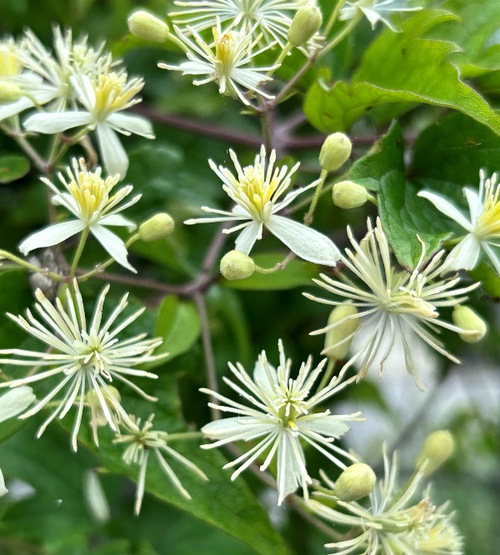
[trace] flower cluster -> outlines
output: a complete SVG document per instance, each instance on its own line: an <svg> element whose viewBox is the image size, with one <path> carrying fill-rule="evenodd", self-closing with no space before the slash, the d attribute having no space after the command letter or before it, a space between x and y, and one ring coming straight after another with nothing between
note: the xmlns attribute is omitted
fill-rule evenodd
<svg viewBox="0 0 500 555"><path fill-rule="evenodd" d="M128 169L128 157L116 134L129 135L133 133L149 138L154 137L150 123L141 116L122 113L141 100L137 96L143 86L143 79L135 78L129 79L125 70L108 54L104 54L104 44L95 49L88 46L86 37L75 42L70 31L63 34L59 28L54 27L54 53L47 50L33 33L27 29L23 38L17 41L10 38L0 43L0 78L3 84L10 87L12 100L0 105L0 120L5 120L30 108L39 108L39 112L27 118L23 125L29 133L56 134L75 128L79 129L74 141L95 130L104 166L109 174L119 174L123 179Z"/></svg>
<svg viewBox="0 0 500 555"><path fill-rule="evenodd" d="M359 554L368 555L425 554L459 555L463 552L462 539L452 522L453 514L448 513L448 503L436 507L431 499L429 486L423 493L419 493L424 473L417 471L403 487L398 484L397 453L392 454L392 462L384 450L384 478L379 480L374 490L370 493L368 507L357 501L342 501L335 496L335 484L325 477L329 490L322 487L308 503L313 512L337 526L344 527L352 531L345 534L345 539L325 544L332 554L343 555Z"/></svg>

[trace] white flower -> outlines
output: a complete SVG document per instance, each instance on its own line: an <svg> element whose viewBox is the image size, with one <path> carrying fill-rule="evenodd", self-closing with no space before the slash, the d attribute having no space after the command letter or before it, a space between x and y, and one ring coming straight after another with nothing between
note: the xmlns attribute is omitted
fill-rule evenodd
<svg viewBox="0 0 500 555"><path fill-rule="evenodd" d="M345 299L351 300L358 312L311 334L319 334L344 324L347 319L360 318L361 325L347 337L343 338L342 343L351 339L357 333L372 323L373 332L362 346L346 363L346 368L360 360L359 380L365 376L369 368L378 355L384 340L389 338L389 343L382 357L381 368L396 342L400 342L403 348L406 368L421 388L412 355L411 338L416 334L434 349L454 362L459 362L432 333L444 328L459 333L465 333L462 329L440 318L438 308L454 306L466 300L466 293L479 286L479 282L463 288L455 288L461 278L439 279L442 268L441 261L444 251L440 252L429 261L425 261L425 247L415 269L410 273L404 270L396 270L392 264L389 244L378 219L374 229L368 219L368 233L361 243L357 243L348 227L347 231L354 251L346 250L346 256L341 257L342 262L353 275L354 280L341 273L338 280L322 274L320 280L312 280L318 285L341 299L324 299L304 292L305 297L318 302L335 306L343 304Z"/></svg>
<svg viewBox="0 0 500 555"><path fill-rule="evenodd" d="M193 463L168 445L169 436L168 432L152 430L153 413L141 428L141 418L130 415L125 424L127 433L118 432L113 442L128 445L122 457L126 464L139 464L139 469L134 510L135 515L139 515L144 494L147 468L149 453L153 452L162 469L171 482L184 497L191 499L190 495L182 485L179 479L165 459L162 452L170 456L200 476L203 480L208 480L205 474Z"/></svg>
<svg viewBox="0 0 500 555"><path fill-rule="evenodd" d="M421 6L406 7L406 0L358 0L356 1L347 1L342 8L339 15L339 20L347 20L352 19L357 16L360 11L367 18L371 25L373 30L378 21L380 21L394 32L398 31L387 17L392 13L401 12L408 12L422 10Z"/></svg>
<svg viewBox="0 0 500 555"><path fill-rule="evenodd" d="M218 0L202 1L196 0L186 1L176 0L175 5L186 8L182 11L169 13L170 17L180 24L188 25L198 32L213 27L218 17L222 23L230 22L231 28L237 28L245 33L262 33L266 43L278 42L283 48L287 41L287 35L294 13L302 7L311 3L310 0Z"/></svg>
<svg viewBox="0 0 500 555"><path fill-rule="evenodd" d="M31 388L27 386L24 386L8 392L0 396L0 423L15 416L24 411L31 404L36 400L36 398ZM8 490L5 485L3 474L0 468L0 497L6 494Z"/></svg>
<svg viewBox="0 0 500 555"><path fill-rule="evenodd" d="M366 555L461 555L463 551L462 539L452 522L453 514L447 514L448 503L436 507L431 501L429 487L417 497L419 502L413 501L420 487L423 475L417 471L401 490L397 480L397 456L394 452L391 464L384 448L384 479L380 480L370 496L367 508L358 501L346 502L337 499L332 491L328 493L323 489L317 495L317 499L325 499L329 505L315 499L308 501L308 505L315 513L338 526L346 526L351 532L346 534L346 539L326 544L325 547L337 555L361 554ZM334 490L334 484L324 476L326 482L330 489Z"/></svg>
<svg viewBox="0 0 500 555"><path fill-rule="evenodd" d="M323 370L326 358L313 371L311 357L301 365L296 379L290 378L291 359L286 360L281 339L278 344L280 357L278 369L274 368L268 361L263 350L255 366L253 378L249 376L241 364L229 364L229 369L244 387L224 377L225 382L242 398L248 402L249 406L228 398L216 392L206 389L200 389L223 404L208 403L210 407L236 415L214 421L201 428L204 434L217 442L201 447L212 448L231 442L258 440L251 449L223 467L239 466L231 476L233 480L245 469L267 452L266 457L260 469L264 471L277 456L277 484L279 495L278 504L282 503L285 497L301 486L307 496L307 487L312 481L307 470L304 452L300 441L308 443L344 470L346 466L336 455L352 459L346 451L334 444L334 440L339 438L349 429L345 421L358 419L359 413L348 415L332 415L329 410L313 412L314 408L347 386L352 380L342 382L343 374L331 379L325 387L310 396L314 383Z"/></svg>
<svg viewBox="0 0 500 555"><path fill-rule="evenodd" d="M34 293L37 300L35 307L40 316L39 320L27 309L26 317L7 314L11 319L29 334L41 341L50 349L46 352L22 349L0 349L0 355L12 357L0 359L0 363L37 368L49 367L49 369L21 378L0 384L0 388L22 386L54 377L59 377L59 383L31 408L19 417L24 419L55 403L56 407L38 430L37 437L41 436L49 424L57 417L61 420L75 404L77 408L71 439L73 449L77 451L77 438L88 393L93 392L101 404L102 412L112 430L118 431L117 414L121 417L126 415L108 386L114 380L122 382L151 402L156 400L130 381L127 376L157 378L155 374L140 370L135 366L161 358L151 354L162 342L161 338L145 339L146 333L120 340L117 336L144 312L143 308L124 318L120 323L115 323L127 306L128 294L124 295L107 319L103 323L103 308L109 285L105 287L98 299L91 322L87 321L82 297L76 281L66 290L66 309L58 298L52 304L39 289ZM67 388L61 400L53 401L64 388Z"/></svg>
<svg viewBox="0 0 500 555"><path fill-rule="evenodd" d="M200 208L205 212L217 215L212 217L186 220L186 224L234 221L243 222L223 232L227 233L241 231L235 243L235 249L248 255L256 241L262 237L263 226L265 227L301 258L322 265L334 266L340 256L340 252L328 237L302 224L276 214L286 207L302 193L316 186L318 181L288 193L281 201L279 199L290 186L292 174L300 167L298 162L290 171L287 166L275 167L276 154L273 149L267 163L264 145L255 159L254 165L241 168L236 155L231 149L229 153L236 169L236 176L229 170L222 166L217 167L210 159L209 163L211 168L223 182L223 189L237 205L230 212L206 207Z"/></svg>
<svg viewBox="0 0 500 555"><path fill-rule="evenodd" d="M500 183L497 183L498 176L495 172L490 178L486 178L485 170L480 170L480 182L478 191L468 187L463 189L469 206L470 216L468 220L458 208L441 195L422 190L418 195L429 200L441 212L453 220L467 231L467 235L451 251L445 261L442 271L463 269L472 270L476 266L479 260L481 249L485 252L497 273L500 274L500 251L496 250L500 245Z"/></svg>
<svg viewBox="0 0 500 555"><path fill-rule="evenodd" d="M77 127L96 131L98 144L104 167L110 175L118 174L123 178L127 171L129 162L127 154L115 132L127 135L136 134L150 139L154 138L150 122L141 116L121 113L141 100L135 97L143 87L143 80L139 78L128 79L125 71L112 71L107 65L96 77L91 78L86 75L72 76L70 80L79 103L83 105L84 110L73 110L37 113L29 118L23 123L27 131L48 134L58 133Z"/></svg>
<svg viewBox="0 0 500 555"><path fill-rule="evenodd" d="M83 158L78 161L73 159L73 172L69 166L66 168L67 178L61 173L57 175L68 192L61 192L52 182L45 178L40 178L54 193L52 200L53 205L61 205L77 218L62 222L53 224L27 237L19 246L19 250L25 255L35 249L52 246L60 243L70 237L87 230L97 239L113 259L132 272L137 272L129 263L127 259L127 251L123 240L109 230L106 226L124 226L133 231L136 225L118 213L134 204L140 199L141 195L137 195L120 206L121 201L133 191L132 185L126 185L112 195L112 190L119 180L119 175L102 179L100 167L92 172L88 171Z"/></svg>
<svg viewBox="0 0 500 555"><path fill-rule="evenodd" d="M181 71L183 75L189 75L206 76L201 79L194 80L193 84L198 86L212 82L218 83L220 94L237 98L246 105L251 104L241 89L259 94L267 99L274 98L259 87L260 83L273 80L265 73L276 68L274 66L254 68L250 66L254 57L270 47L268 46L254 52L254 50L260 38L255 39L249 34L231 30L221 31L219 21L216 27L212 28L214 43L208 44L196 31L192 30L194 41L184 34L179 28L174 26L175 31L180 40L186 45L188 61L182 63L178 66L162 63L158 64L160 68L177 71Z"/></svg>

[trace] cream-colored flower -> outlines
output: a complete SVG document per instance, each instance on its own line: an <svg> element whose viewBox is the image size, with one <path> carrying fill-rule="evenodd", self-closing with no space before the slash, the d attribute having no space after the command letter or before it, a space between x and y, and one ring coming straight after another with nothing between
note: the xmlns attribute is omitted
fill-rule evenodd
<svg viewBox="0 0 500 555"><path fill-rule="evenodd" d="M253 59L269 46L256 50L260 36L253 40L252 35L232 30L222 31L219 22L212 29L214 41L209 44L195 31L191 29L194 40L189 37L179 27L174 26L174 30L179 38L186 46L188 61L184 62L177 66L163 63L158 64L160 68L177 71L181 71L183 75L192 75L204 77L193 81L193 85L201 85L213 82L218 84L220 94L237 98L246 105L251 104L247 95L256 93L268 99L274 98L259 87L261 83L273 80L267 74L275 66L261 67L252 67Z"/></svg>
<svg viewBox="0 0 500 555"><path fill-rule="evenodd" d="M254 164L242 168L235 153L230 149L229 153L236 169L236 175L222 165L218 167L210 160L210 167L222 181L224 190L235 203L234 208L230 211L215 209L203 206L202 211L215 215L207 218L188 219L185 223L190 224L235 221L239 223L223 233L241 232L235 242L235 249L248 255L257 240L262 238L263 227L266 228L296 254L303 259L322 265L335 266L341 253L328 237L300 223L278 214L302 193L316 186L318 181L288 193L280 200L291 184L291 178L299 166L299 162L291 169L284 165L279 168L275 167L276 153L272 151L267 162L264 145L255 159Z"/></svg>
<svg viewBox="0 0 500 555"><path fill-rule="evenodd" d="M67 179L62 173L58 174L59 180L64 186L67 192L62 192L49 180L45 178L40 178L54 193L52 204L63 206L76 218L53 224L27 237L19 246L19 250L25 255L36 249L47 247L62 243L66 239L86 230L94 236L113 259L132 272L137 272L129 263L127 259L127 250L122 239L109 230L106 226L118 226L127 227L131 232L137 226L119 213L134 204L140 199L142 195L137 195L123 204L119 205L133 190L132 185L126 185L113 194L113 189L119 181L119 175L105 178L101 177L102 171L100 167L91 172L87 168L83 158L78 161L73 159L72 164L73 170L69 165L66 169Z"/></svg>
<svg viewBox="0 0 500 555"><path fill-rule="evenodd" d="M484 170L480 170L480 182L478 191L467 187L463 189L468 202L470 216L468 220L458 208L441 195L422 190L418 195L429 200L441 212L450 218L467 231L467 235L454 247L445 260L442 271L463 269L472 270L477 265L482 249L487 255L497 273L500 274L500 185L497 181L499 176L495 173L487 179Z"/></svg>
<svg viewBox="0 0 500 555"><path fill-rule="evenodd" d="M452 522L453 514L447 513L448 503L436 507L430 498L430 488L426 489L423 493L419 493L423 476L419 471L402 487L397 480L397 456L394 452L391 463L384 449L384 479L380 480L370 495L367 506L357 501L344 502L336 498L334 492L335 484L324 476L329 490L321 487L314 499L308 500L308 506L317 514L338 527L346 527L346 539L324 545L333 555L461 555L463 551L462 539Z"/></svg>
<svg viewBox="0 0 500 555"><path fill-rule="evenodd" d="M139 465L134 512L136 516L140 513L145 487L147 467L149 455L152 451L162 469L171 482L185 498L191 499L190 495L182 485L179 479L166 460L163 453L165 453L191 470L203 479L208 480L205 474L193 463L168 445L169 436L167 432L152 429L154 414L151 414L147 421L141 427L141 419L131 415L123 423L126 429L125 433L118 432L113 443L128 445L122 457L126 464L135 464Z"/></svg>
<svg viewBox="0 0 500 555"><path fill-rule="evenodd" d="M301 486L307 496L307 488L312 482L308 472L302 442L307 443L319 451L343 470L346 466L339 458L353 459L347 452L335 444L335 440L349 430L345 421L359 420L359 413L348 415L332 415L329 409L317 412L312 410L348 385L352 380L343 381L343 374L333 378L321 389L311 395L314 383L322 373L326 359L312 370L312 357L300 366L297 378L290 378L291 360L286 359L281 339L278 344L279 354L279 364L277 369L268 362L266 354L263 350L255 366L253 377L248 374L240 363L228 365L240 385L224 377L224 381L248 404L235 401L209 389L200 390L221 402L221 404L209 403L211 407L234 416L213 421L201 429L208 438L218 440L210 445L201 446L208 449L237 441L256 442L252 448L232 462L226 464L224 468L237 466L237 470L231 475L233 480L245 469L266 454L261 470L265 470L277 457L277 470L278 504L282 503L285 497Z"/></svg>
<svg viewBox="0 0 500 555"><path fill-rule="evenodd" d="M405 12L409 12L421 10L422 6L408 6L407 0L357 0L353 1L347 1L342 8L339 15L339 20L347 20L352 19L361 13L367 18L374 30L376 23L380 21L394 32L398 30L391 22L389 18L391 13Z"/></svg>
<svg viewBox="0 0 500 555"><path fill-rule="evenodd" d="M188 25L198 32L213 27L217 18L223 23L230 23L230 27L248 33L262 34L266 43L278 42L283 48L287 41L287 33L295 13L299 8L316 3L309 0L217 0L202 1L196 0L184 1L178 0L174 3L185 10L169 14L178 25Z"/></svg>
<svg viewBox="0 0 500 555"><path fill-rule="evenodd" d="M394 267L388 241L379 220L374 228L368 219L368 233L360 243L355 240L350 229L347 230L354 252L347 248L341 260L353 277L341 274L335 279L322 273L319 280L312 280L319 286L335 296L332 300L305 293L306 297L321 303L336 306L343 304L347 298L359 310L312 334L325 333L354 319L359 319L360 327L354 327L352 333L342 339L342 343L350 341L353 336L372 324L373 330L361 347L346 363L347 367L359 361L359 379L365 376L369 368L380 353L384 341L389 341L380 361L381 369L395 343L399 342L403 348L406 368L420 387L411 347L412 337L418 336L434 349L454 362L459 362L432 333L441 328L448 329L457 333L470 333L440 318L439 308L455 306L467 299L467 293L479 285L478 283L458 288L460 277L445 279L439 277L443 270L442 261L444 251L440 252L429 261L425 260L425 247L416 268L411 273ZM328 345L332 349L340 344Z"/></svg>
<svg viewBox="0 0 500 555"><path fill-rule="evenodd" d="M116 323L128 304L128 294L124 295L107 319L103 320L103 308L109 285L105 287L98 299L91 321L87 320L83 299L75 280L66 291L66 308L58 298L52 304L39 289L34 293L37 300L35 308L39 315L38 320L29 309L24 316L7 315L26 332L46 345L49 350L45 352L25 349L1 349L0 356L9 357L0 359L1 364L39 368L50 367L46 370L0 384L0 388L9 387L13 388L56 377L60 380L42 399L18 418L25 419L54 403L56 407L38 430L37 437L41 436L49 424L56 418L62 419L75 404L77 408L71 439L72 448L77 451L77 438L83 415L84 408L88 403L88 393L92 392L100 403L103 415L112 430L117 431L119 422L126 414L108 386L116 380L123 383L151 402L156 400L130 381L129 376L135 377L158 378L155 374L136 368L141 364L161 358L166 355L151 355L162 342L161 338L145 339L146 333L120 340L117 336L144 312L144 307ZM57 399L59 392L66 390L62 398Z"/></svg>

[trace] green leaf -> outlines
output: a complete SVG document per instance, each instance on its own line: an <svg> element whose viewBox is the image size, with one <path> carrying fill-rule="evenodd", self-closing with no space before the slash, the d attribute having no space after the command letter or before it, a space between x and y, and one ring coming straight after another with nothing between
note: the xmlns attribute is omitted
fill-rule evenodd
<svg viewBox="0 0 500 555"><path fill-rule="evenodd" d="M480 262L478 266L473 270L469 272L474 281L481 281L481 285L485 292L497 302L500 301L500 277L494 269L486 262Z"/></svg>
<svg viewBox="0 0 500 555"><path fill-rule="evenodd" d="M317 276L318 272L318 266L308 262L304 262L297 260L291 260L284 269L268 274L261 274L256 272L250 277L243 280L232 281L224 280L222 282L224 286L235 289L248 290L284 290L310 284L312 278ZM255 255L253 258L256 264L263 268L271 268L285 259L283 253L267 253Z"/></svg>
<svg viewBox="0 0 500 555"><path fill-rule="evenodd" d="M193 303L188 301L182 301L177 297L173 295L169 295L163 299L158 310L158 314L155 331L155 335L164 338L163 344L155 351L155 354L169 353L167 360L168 362L189 350L199 337L200 329L200 323L198 313ZM150 368L164 363L163 359L147 366Z"/></svg>
<svg viewBox="0 0 500 555"><path fill-rule="evenodd" d="M29 159L21 155L5 155L0 157L0 184L6 184L17 180L25 176L30 171L30 163Z"/></svg>
<svg viewBox="0 0 500 555"><path fill-rule="evenodd" d="M347 130L362 116L376 106L392 102L421 103L451 108L463 112L500 134L500 118L477 92L461 81L458 68L448 61L449 56L458 50L457 45L446 41L422 38L423 34L438 25L458 19L453 14L440 10L424 10L405 22L402 27L402 33L394 33L389 30L384 30L365 52L360 67L354 75L351 83L340 82L330 85L320 78L309 90L306 96L304 110L311 124L324 132Z"/></svg>
<svg viewBox="0 0 500 555"><path fill-rule="evenodd" d="M461 114L453 114L426 128L415 142L413 150L413 158L410 169L411 177L424 178L430 178L462 185L472 185L477 187L479 182L479 169L484 168L489 174L500 169L500 137L487 128L473 120Z"/></svg>

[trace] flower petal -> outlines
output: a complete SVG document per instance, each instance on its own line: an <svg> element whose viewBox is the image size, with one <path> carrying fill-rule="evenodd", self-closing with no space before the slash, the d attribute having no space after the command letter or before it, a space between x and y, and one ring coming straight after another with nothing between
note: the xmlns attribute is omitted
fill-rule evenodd
<svg viewBox="0 0 500 555"><path fill-rule="evenodd" d="M34 114L24 122L24 126L27 131L47 134L51 134L65 131L69 129L86 125L90 125L93 121L93 117L90 113L81 111L68 111L64 112L46 112Z"/></svg>
<svg viewBox="0 0 500 555"><path fill-rule="evenodd" d="M472 225L454 205L442 196L426 191L419 191L418 196L425 198L435 205L436 208L447 216L452 219L467 231L471 231Z"/></svg>
<svg viewBox="0 0 500 555"><path fill-rule="evenodd" d="M497 249L493 248L490 244L484 243L483 248L486 254L489 258L495 269L498 274L500 275L500 254L498 251L498 247Z"/></svg>
<svg viewBox="0 0 500 555"><path fill-rule="evenodd" d="M115 130L122 133L127 134L133 133L153 140L155 137L151 123L147 119L140 116L121 113L114 113L107 118L106 123Z"/></svg>
<svg viewBox="0 0 500 555"><path fill-rule="evenodd" d="M75 235L83 230L85 226L80 220L71 220L69 221L63 222L51 225L27 237L18 247L20 251L25 255L34 250L40 248L49 247L61 243L71 236Z"/></svg>
<svg viewBox="0 0 500 555"><path fill-rule="evenodd" d="M235 242L235 249L248 255L250 252L257 239L260 239L262 234L262 224L258 222L252 222L240 233Z"/></svg>
<svg viewBox="0 0 500 555"><path fill-rule="evenodd" d="M303 429L321 434L326 437L333 438L338 438L345 434L349 429L349 428L342 419L342 418L336 415L313 414L300 418L297 423L300 429L303 430Z"/></svg>
<svg viewBox="0 0 500 555"><path fill-rule="evenodd" d="M300 485L304 486L312 481L306 471L304 454L297 437L293 436L289 431L285 430L280 435L278 448L277 467L277 482L279 494L278 505L281 505L286 496L294 492Z"/></svg>
<svg viewBox="0 0 500 555"><path fill-rule="evenodd" d="M8 492L8 489L6 488L4 478L2 472L0 468L0 497L4 495Z"/></svg>
<svg viewBox="0 0 500 555"><path fill-rule="evenodd" d="M25 410L36 398L31 387L25 386L21 386L10 390L0 397L0 423L19 414Z"/></svg>
<svg viewBox="0 0 500 555"><path fill-rule="evenodd" d="M118 226L127 227L129 231L133 231L136 229L137 225L132 221L119 214L111 214L101 218L99 221L99 225L110 226Z"/></svg>
<svg viewBox="0 0 500 555"><path fill-rule="evenodd" d="M128 252L122 239L106 228L100 225L93 225L90 229L91 232L112 258L122 266L135 273L137 272L129 263L127 259Z"/></svg>
<svg viewBox="0 0 500 555"><path fill-rule="evenodd" d="M127 154L118 137L113 129L104 123L97 126L97 136L99 148L104 166L109 175L119 174L121 179L123 179L127 173L129 162Z"/></svg>
<svg viewBox="0 0 500 555"><path fill-rule="evenodd" d="M301 258L318 264L330 266L335 266L340 257L340 251L328 237L300 223L284 217L276 215L272 215L266 223L266 227L291 250Z"/></svg>
<svg viewBox="0 0 500 555"><path fill-rule="evenodd" d="M472 270L477 264L479 258L481 247L481 243L473 234L468 234L459 244L454 247L447 257L443 264L443 272L446 272L450 270L460 270L458 269Z"/></svg>

